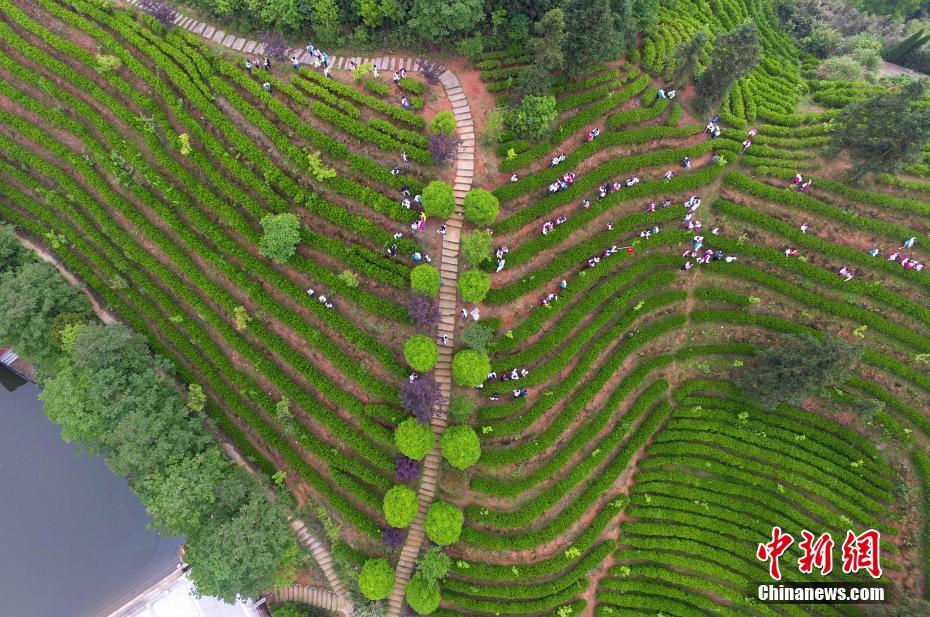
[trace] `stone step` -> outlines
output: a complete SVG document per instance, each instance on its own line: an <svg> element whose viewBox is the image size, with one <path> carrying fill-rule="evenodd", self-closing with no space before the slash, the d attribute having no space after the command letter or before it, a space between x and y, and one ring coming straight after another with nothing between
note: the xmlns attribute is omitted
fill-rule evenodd
<svg viewBox="0 0 930 617"><path fill-rule="evenodd" d="M258 45L257 41L250 40L244 46L242 51L247 54L251 54L255 50Z"/></svg>
<svg viewBox="0 0 930 617"><path fill-rule="evenodd" d="M211 26L209 26L203 31L202 36L206 38L211 38L215 31L215 27Z"/></svg>

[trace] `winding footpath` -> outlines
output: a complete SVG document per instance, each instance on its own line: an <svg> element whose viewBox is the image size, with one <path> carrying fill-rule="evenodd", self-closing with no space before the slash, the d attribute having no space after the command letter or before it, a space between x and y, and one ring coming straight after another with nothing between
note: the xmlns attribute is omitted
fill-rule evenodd
<svg viewBox="0 0 930 617"><path fill-rule="evenodd" d="M436 445L423 461L422 474L418 490L418 515L409 530L397 564L395 584L388 601L387 617L399 617L404 609L404 594L425 539L424 523L426 514L436 495L439 480L441 461L440 437L447 424L447 411L452 389L452 360L456 325L459 318L457 288L464 199L473 182L475 170L475 137L474 124L467 98L456 76L447 69L439 79L451 104L457 126L456 130L460 143L457 154L454 187L456 206L453 215L446 221L447 233L443 236L440 265L441 285L439 296L441 317L438 327L438 335L447 337L447 344L441 347L434 373L441 395L434 410L431 425L436 437ZM273 601L298 601L349 616L354 609L344 585L335 571L332 554L326 545L308 531L302 522L294 520L292 526L298 538L309 550L323 571L331 590L302 585L295 585L274 589L269 595ZM231 34L178 12L173 22L176 26L237 52L261 56L265 49L264 43ZM420 71L420 58L407 57L330 56L329 67L336 70L348 70L352 60L357 64L371 63L381 70L391 71L403 68L409 71ZM302 49L295 48L284 52L287 59L299 53L303 64L312 64L313 57ZM139 6L140 0L125 0L128 5Z"/></svg>

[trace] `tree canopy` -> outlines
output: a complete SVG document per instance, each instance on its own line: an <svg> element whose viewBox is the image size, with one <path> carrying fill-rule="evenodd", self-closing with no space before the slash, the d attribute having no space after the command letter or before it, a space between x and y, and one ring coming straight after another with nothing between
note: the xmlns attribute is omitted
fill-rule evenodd
<svg viewBox="0 0 930 617"><path fill-rule="evenodd" d="M183 395L173 381L169 366L151 356L144 338L119 324L105 326L91 323L77 328L70 351L60 359L61 369L45 382L42 396L49 419L62 425L62 437L104 457L114 472L125 476L152 516L154 526L167 535L187 535L188 561L199 592L232 601L237 595L256 597L297 561L296 543L281 506L270 503L259 481L223 457L197 415L192 414Z"/></svg>
<svg viewBox="0 0 930 617"><path fill-rule="evenodd" d="M447 218L452 215L455 205L454 194L451 186L447 183L438 180L430 182L423 190L422 197L423 208L427 216L434 216L442 218Z"/></svg>
<svg viewBox="0 0 930 617"><path fill-rule="evenodd" d="M499 200L495 195L484 189L478 188L472 188L465 196L463 208L464 216L476 225L484 227L493 224L499 213Z"/></svg>
<svg viewBox="0 0 930 617"><path fill-rule="evenodd" d="M363 566L359 578L359 589L366 598L374 601L386 599L390 594L394 585L395 575L394 569L390 565L386 559L380 558L376 559L368 559Z"/></svg>
<svg viewBox="0 0 930 617"><path fill-rule="evenodd" d="M387 491L383 499L383 511L388 524L392 527L400 529L408 527L416 517L418 509L417 497L416 492L407 486L397 485Z"/></svg>
<svg viewBox="0 0 930 617"><path fill-rule="evenodd" d="M853 104L842 110L835 120L836 129L833 136L832 146L835 150L844 151L852 158L852 174L854 178L860 178L868 173L897 172L906 163L916 160L930 139L930 107L913 105L927 93L924 80L913 80L902 87L883 92L861 102Z"/></svg>
<svg viewBox="0 0 930 617"><path fill-rule="evenodd" d="M268 215L262 218L261 222L264 232L259 242L259 248L260 254L278 263L286 263L296 252L296 247L300 240L300 222L296 215L288 213L273 215Z"/></svg>
<svg viewBox="0 0 930 617"><path fill-rule="evenodd" d="M438 582L417 572L409 581L405 594L406 601L414 611L420 615L427 615L433 612L439 607L440 599L440 592Z"/></svg>
<svg viewBox="0 0 930 617"><path fill-rule="evenodd" d="M414 418L409 418L398 424L395 430L395 445L402 454L413 460L421 460L432 450L435 443L435 436L429 424L420 423Z"/></svg>
<svg viewBox="0 0 930 617"><path fill-rule="evenodd" d="M507 116L508 125L517 135L531 139L538 140L548 133L557 115L555 97L550 95L540 96L529 95L524 97L516 107L509 110Z"/></svg>
<svg viewBox="0 0 930 617"><path fill-rule="evenodd" d="M778 403L797 405L816 390L832 385L844 379L854 367L861 353L862 349L832 336L826 336L821 340L809 334L786 336L777 344L759 351L738 377L737 384L750 396L766 406L771 407Z"/></svg>
<svg viewBox="0 0 930 617"><path fill-rule="evenodd" d="M481 446L477 434L469 425L457 425L447 428L443 433L441 439L442 454L452 467L463 470L477 463L481 454Z"/></svg>
<svg viewBox="0 0 930 617"><path fill-rule="evenodd" d="M716 108L730 90L734 82L750 73L758 64L761 58L761 44L757 28L754 23L749 22L736 27L716 38L711 63L698 78L696 83L697 105L703 110Z"/></svg>
<svg viewBox="0 0 930 617"><path fill-rule="evenodd" d="M470 303L477 303L483 300L490 288L490 276L485 272L481 270L473 268L466 271L460 275L457 283L459 291L464 301Z"/></svg>
<svg viewBox="0 0 930 617"><path fill-rule="evenodd" d="M431 265L427 264L420 264L412 269L410 274L411 286L414 291L431 298L437 297L440 286L440 275L437 269Z"/></svg>
<svg viewBox="0 0 930 617"><path fill-rule="evenodd" d="M483 383L490 371L490 361L487 355L473 350L464 350L455 354L452 367L454 380L460 386L473 387Z"/></svg>
<svg viewBox="0 0 930 617"><path fill-rule="evenodd" d="M22 245L14 233L14 227L8 224L0 225L0 275L7 271L17 268L24 264L33 260L32 254Z"/></svg>
<svg viewBox="0 0 930 617"><path fill-rule="evenodd" d="M19 355L29 359L39 370L53 370L56 351L48 345L57 319L62 315L69 314L88 317L92 315L89 302L82 293L69 285L52 265L44 262L27 263L17 270L6 273L0 280L0 347L14 347Z"/></svg>
<svg viewBox="0 0 930 617"><path fill-rule="evenodd" d="M461 253L470 266L477 266L486 260L490 258L493 248L492 237L489 231L485 230L476 230L463 234L461 238Z"/></svg>
<svg viewBox="0 0 930 617"><path fill-rule="evenodd" d="M563 5L563 9L569 22L578 25L574 33L565 36L562 47L566 71L577 76L584 73L592 66L613 59L618 48L618 35L615 28L616 20L609 0L567 0Z"/></svg>
<svg viewBox="0 0 930 617"><path fill-rule="evenodd" d="M550 72L559 71L564 67L565 56L562 48L565 36L565 13L560 7L549 9L534 26L535 37L531 41L530 46L535 58L535 64Z"/></svg>
<svg viewBox="0 0 930 617"><path fill-rule="evenodd" d="M709 33L704 29L700 29L691 40L685 39L676 47L674 68L671 81L673 87L679 88L695 76L701 57L709 40Z"/></svg>
<svg viewBox="0 0 930 617"><path fill-rule="evenodd" d="M438 359L438 348L436 344L430 337L420 334L416 334L407 339L404 345L404 356L408 364L417 372L424 372L432 370Z"/></svg>

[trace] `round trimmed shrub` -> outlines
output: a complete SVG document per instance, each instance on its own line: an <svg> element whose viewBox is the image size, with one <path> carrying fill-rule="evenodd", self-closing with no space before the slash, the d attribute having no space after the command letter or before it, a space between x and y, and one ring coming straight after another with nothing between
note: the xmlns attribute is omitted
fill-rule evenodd
<svg viewBox="0 0 930 617"><path fill-rule="evenodd" d="M440 592L438 582L424 576L415 574L408 584L405 594L406 601L417 614L423 615L427 615L433 612L439 607L440 599Z"/></svg>
<svg viewBox="0 0 930 617"><path fill-rule="evenodd" d="M420 423L414 418L408 418L396 426L394 437L396 446L401 453L413 460L421 460L430 452L435 444L435 437L430 425Z"/></svg>
<svg viewBox="0 0 930 617"><path fill-rule="evenodd" d="M491 193L481 188L473 188L465 196L463 208L465 218L479 226L489 226L494 222L499 213L499 201L497 197Z"/></svg>
<svg viewBox="0 0 930 617"><path fill-rule="evenodd" d="M388 524L392 527L402 529L407 527L413 522L416 517L418 509L417 496L415 491L406 486L399 485L393 487L386 492L383 501L383 511Z"/></svg>
<svg viewBox="0 0 930 617"><path fill-rule="evenodd" d="M464 272L460 275L457 283L459 291L464 301L470 303L476 303L482 301L490 289L491 282L489 274L481 270L475 269L471 269Z"/></svg>
<svg viewBox="0 0 930 617"><path fill-rule="evenodd" d="M438 297L440 285L440 274L436 268L428 264L421 264L412 269L410 275L411 286L414 291L432 298Z"/></svg>
<svg viewBox="0 0 930 617"><path fill-rule="evenodd" d="M470 426L462 425L457 425L448 428L442 433L441 444L443 456L453 468L463 470L475 464L480 457L481 453L480 441L476 433Z"/></svg>
<svg viewBox="0 0 930 617"><path fill-rule="evenodd" d="M468 387L474 387L484 382L491 369L489 357L474 350L463 350L454 355L452 366L453 377L457 385Z"/></svg>
<svg viewBox="0 0 930 617"><path fill-rule="evenodd" d="M453 113L449 111L441 111L436 114L430 122L429 127L432 132L440 132L451 135L456 129L457 124Z"/></svg>
<svg viewBox="0 0 930 617"><path fill-rule="evenodd" d="M377 559L368 559L363 566L359 578L359 587L361 592L367 599L375 601L386 599L390 594L393 588L395 577L395 572L386 559L381 558Z"/></svg>
<svg viewBox="0 0 930 617"><path fill-rule="evenodd" d="M452 187L447 183L440 181L432 181L423 189L422 196L422 201L424 210L427 216L434 216L442 218L448 218L454 211L455 203L453 191Z"/></svg>
<svg viewBox="0 0 930 617"><path fill-rule="evenodd" d="M452 504L436 501L430 507L425 518L425 530L429 539L437 545L444 546L455 543L459 538L464 520L464 516L461 510Z"/></svg>
<svg viewBox="0 0 930 617"><path fill-rule="evenodd" d="M422 334L418 334L408 338L404 345L404 356L408 364L417 372L425 372L433 369L438 359L438 345L429 337Z"/></svg>

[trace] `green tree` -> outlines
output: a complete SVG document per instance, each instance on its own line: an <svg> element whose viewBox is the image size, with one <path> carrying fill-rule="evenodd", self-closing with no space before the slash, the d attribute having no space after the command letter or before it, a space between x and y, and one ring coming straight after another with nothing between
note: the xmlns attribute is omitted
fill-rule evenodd
<svg viewBox="0 0 930 617"><path fill-rule="evenodd" d="M549 95L545 96L525 96L517 106L508 112L508 125L519 136L536 140L540 140L550 129L557 116L556 107L556 101L554 96Z"/></svg>
<svg viewBox="0 0 930 617"><path fill-rule="evenodd" d="M203 411L207 402L207 397L202 387L198 384L188 384L188 392L187 407L191 410L197 412Z"/></svg>
<svg viewBox="0 0 930 617"><path fill-rule="evenodd" d="M838 383L846 378L857 362L861 353L861 348L829 335L820 340L808 334L786 336L777 344L759 351L738 376L737 383L747 394L767 407L774 407L778 402L797 406L808 396L817 390Z"/></svg>
<svg viewBox="0 0 930 617"><path fill-rule="evenodd" d="M924 81L913 80L900 88L887 90L859 103L852 104L841 111L835 122L832 146L833 150L846 152L853 161L851 175L858 180L869 173L896 172L905 164L917 159L930 139L930 108L913 104L925 96L926 88Z"/></svg>
<svg viewBox="0 0 930 617"><path fill-rule="evenodd" d="M695 76L699 63L709 39L709 33L704 29L700 29L691 40L684 40L676 47L674 69L672 75L671 82L674 88L680 88Z"/></svg>
<svg viewBox="0 0 930 617"><path fill-rule="evenodd" d="M430 42L445 41L460 33L468 32L474 29L483 18L484 10L482 0L446 0L439 2L432 0L413 0L407 23L412 32L418 36L421 40Z"/></svg>
<svg viewBox="0 0 930 617"><path fill-rule="evenodd" d="M480 441L475 431L467 425L456 425L446 429L443 433L441 439L441 448L444 457L452 467L462 470L472 466L479 460L481 453Z"/></svg>
<svg viewBox="0 0 930 617"><path fill-rule="evenodd" d="M543 67L537 64L531 64L520 70L515 77L513 85L514 96L510 100L520 102L528 96L536 96L536 97L549 95L552 87L552 81L550 72Z"/></svg>
<svg viewBox="0 0 930 617"><path fill-rule="evenodd" d="M431 580L443 580L451 567L451 558L438 546L433 546L417 561L416 568L417 572L422 576ZM449 504L442 504L448 506Z"/></svg>
<svg viewBox="0 0 930 617"><path fill-rule="evenodd" d="M431 505L427 513L425 521L425 530L431 541L440 546L444 546L455 543L459 538L464 520L464 516L461 510L453 505L445 502L435 501Z"/></svg>
<svg viewBox="0 0 930 617"><path fill-rule="evenodd" d="M69 286L54 267L47 263L39 262L25 265L19 269L0 278L0 346L13 348L22 356L41 369L48 370L53 367L57 351L48 344L57 318L66 313L88 317L92 314L88 300L81 292Z"/></svg>
<svg viewBox="0 0 930 617"><path fill-rule="evenodd" d="M464 350L455 354L452 365L452 370L454 379L457 385L465 387L474 387L484 382L490 372L490 360L486 354L482 354L473 350Z"/></svg>
<svg viewBox="0 0 930 617"><path fill-rule="evenodd" d="M458 394L453 394L448 407L448 411L451 416L458 421L463 422L469 421L474 408L474 399L469 396Z"/></svg>
<svg viewBox="0 0 930 617"><path fill-rule="evenodd" d="M416 517L418 509L417 496L415 492L407 486L397 485L388 490L385 494L383 501L383 511L388 524L393 527L401 529L409 526Z"/></svg>
<svg viewBox="0 0 930 617"><path fill-rule="evenodd" d="M477 303L483 300L490 288L490 276L486 273L477 269L471 269L464 272L459 276L457 285L460 293L464 301L470 303Z"/></svg>
<svg viewBox="0 0 930 617"><path fill-rule="evenodd" d="M729 91L735 81L749 74L758 64L761 58L761 44L756 26L752 23L745 23L717 37L714 43L714 49L710 65L696 80L697 106L704 111L717 107Z"/></svg>
<svg viewBox="0 0 930 617"><path fill-rule="evenodd" d="M278 263L286 263L296 252L296 247L300 240L300 221L296 215L289 213L273 215L267 215L260 220L264 233L259 242L259 250L260 254Z"/></svg>
<svg viewBox="0 0 930 617"><path fill-rule="evenodd" d="M229 464L217 447L211 447L203 452L187 457L176 465L159 471L154 475L144 479L141 485L141 492L147 495L146 504L148 513L153 517L153 525L160 531L168 535L195 534L216 519L215 513L218 488L225 475L229 473Z"/></svg>
<svg viewBox="0 0 930 617"><path fill-rule="evenodd" d="M491 233L487 230L476 230L463 234L461 238L461 254L469 265L477 267L483 262L490 258L493 246Z"/></svg>
<svg viewBox="0 0 930 617"><path fill-rule="evenodd" d="M816 23L812 28L810 34L799 41L801 47L810 54L822 59L826 58L837 53L843 42L843 36L841 32L827 24L821 23Z"/></svg>
<svg viewBox="0 0 930 617"><path fill-rule="evenodd" d="M412 269L410 275L412 289L416 292L430 297L435 298L438 294L440 286L440 276L438 270L434 267L428 264L421 264Z"/></svg>
<svg viewBox="0 0 930 617"><path fill-rule="evenodd" d="M4 224L0 226L0 275L8 271L19 267L28 262L33 261L32 255L20 242L14 233L15 229L12 225Z"/></svg>
<svg viewBox="0 0 930 617"><path fill-rule="evenodd" d="M568 0L563 4L566 21L584 27L583 35L568 36L564 38L562 47L567 71L575 75L581 75L595 65L612 59L617 49L617 33L615 29L615 21L609 0Z"/></svg>
<svg viewBox="0 0 930 617"><path fill-rule="evenodd" d="M656 30L658 23L658 17L660 0L635 0L634 5L634 13L636 17L639 32L644 36L652 35Z"/></svg>
<svg viewBox="0 0 930 617"><path fill-rule="evenodd" d="M430 579L423 575L416 573L409 581L405 594L406 601L414 611L420 615L427 615L432 613L439 607L440 601L440 593L439 586L436 580Z"/></svg>
<svg viewBox="0 0 930 617"><path fill-rule="evenodd" d="M433 448L435 444L435 436L429 424L422 424L414 418L408 418L397 425L394 434L395 445L402 454L414 460L422 460Z"/></svg>
<svg viewBox="0 0 930 617"><path fill-rule="evenodd" d="M340 39L340 22L338 5L335 0L312 0L310 21L314 32L320 45L323 46L334 46L338 44Z"/></svg>
<svg viewBox="0 0 930 617"><path fill-rule="evenodd" d="M535 64L550 72L560 71L564 67L565 59L564 53L562 48L565 36L565 13L560 7L549 9L534 26L536 37L531 40L531 50L535 58Z"/></svg>
<svg viewBox="0 0 930 617"><path fill-rule="evenodd" d="M623 55L629 47L635 44L638 31L636 18L634 12L634 0L611 0L611 12L614 20L615 42L612 58Z"/></svg>
<svg viewBox="0 0 930 617"><path fill-rule="evenodd" d="M472 188L465 196L463 208L465 218L477 225L482 227L491 225L495 220L499 213L499 201L496 196L482 188Z"/></svg>
<svg viewBox="0 0 930 617"><path fill-rule="evenodd" d="M490 345L493 339L494 331L492 327L481 322L471 322L460 332L460 341L467 347L481 353L488 353Z"/></svg>
<svg viewBox="0 0 930 617"><path fill-rule="evenodd" d="M421 334L416 334L406 340L404 346L404 357L408 364L417 372L426 372L432 370L438 359L438 348L435 342L428 336Z"/></svg>
<svg viewBox="0 0 930 617"><path fill-rule="evenodd" d="M452 187L447 183L440 181L432 181L423 189L422 196L422 201L424 210L427 216L434 216L442 218L447 218L451 216L454 211L455 203Z"/></svg>
<svg viewBox="0 0 930 617"><path fill-rule="evenodd" d="M363 566L359 578L359 589L366 598L373 601L382 600L386 599L390 594L393 588L395 579L395 572L386 559L380 558L376 559L368 559Z"/></svg>
<svg viewBox="0 0 930 617"><path fill-rule="evenodd" d="M432 132L440 132L451 135L456 131L456 121L454 115L449 111L439 111L430 122L429 127Z"/></svg>
<svg viewBox="0 0 930 617"><path fill-rule="evenodd" d="M285 514L279 505L270 503L264 496L261 488L256 487L246 502L232 518L220 524L207 526L188 542L185 559L191 566L190 574L200 594L216 596L228 602L234 602L237 596L256 598L269 586L281 569L292 567L298 555L295 538L287 524Z"/></svg>

